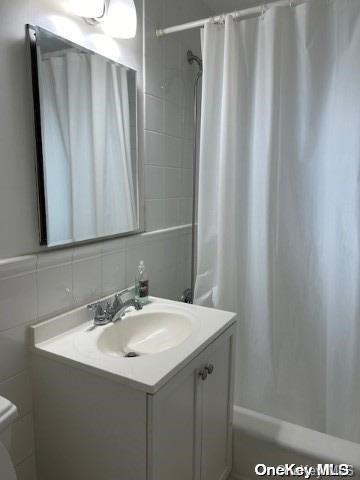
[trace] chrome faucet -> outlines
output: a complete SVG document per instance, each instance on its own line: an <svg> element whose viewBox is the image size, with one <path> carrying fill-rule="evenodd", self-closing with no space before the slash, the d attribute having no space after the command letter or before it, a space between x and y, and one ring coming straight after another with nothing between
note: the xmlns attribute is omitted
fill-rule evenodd
<svg viewBox="0 0 360 480"><path fill-rule="evenodd" d="M105 325L112 322L114 323L124 317L130 307L133 307L137 310L141 310L143 307L140 301L134 298L129 290L126 289L115 295L112 305L108 300L106 303L102 302L97 302L87 305L88 310L94 312L94 326L100 326Z"/></svg>
<svg viewBox="0 0 360 480"><path fill-rule="evenodd" d="M120 320L125 316L127 312L130 307L134 307L136 310L140 310L144 307L143 306L140 301L134 298L133 298L123 302L118 301L118 307L114 312L112 319L113 324L114 323L119 320ZM116 302L117 298L115 298L114 303Z"/></svg>

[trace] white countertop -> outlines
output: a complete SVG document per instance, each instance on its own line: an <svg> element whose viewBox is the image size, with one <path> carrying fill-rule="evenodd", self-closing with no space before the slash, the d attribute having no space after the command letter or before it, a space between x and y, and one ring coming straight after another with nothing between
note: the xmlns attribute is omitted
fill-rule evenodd
<svg viewBox="0 0 360 480"><path fill-rule="evenodd" d="M151 297L150 304L152 309L158 304L180 309L192 316L193 320L193 329L191 335L179 345L163 352L134 358L129 358L108 355L98 350L80 348L77 340L83 335L91 336L94 345L98 337L106 326L93 328L93 321L88 319L88 313L85 306L76 309L31 327L33 335L33 348L35 352L50 357L55 360L104 376L110 379L133 387L149 393L154 393L166 383L173 375L184 367L188 362L194 358L209 344L236 321L236 314L224 311ZM144 311L148 307L144 305Z"/></svg>

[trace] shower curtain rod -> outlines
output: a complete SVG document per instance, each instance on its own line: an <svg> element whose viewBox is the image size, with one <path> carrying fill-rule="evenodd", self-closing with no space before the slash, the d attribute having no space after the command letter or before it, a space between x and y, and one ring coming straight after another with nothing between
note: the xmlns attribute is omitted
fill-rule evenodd
<svg viewBox="0 0 360 480"><path fill-rule="evenodd" d="M244 19L263 15L269 7L280 6L284 6L288 5L294 7L311 0L278 0L254 7L214 16L190 22L161 29L156 29L156 36L159 37L170 34L187 30L203 27L207 23L219 23L223 21L226 15L231 15L235 19Z"/></svg>

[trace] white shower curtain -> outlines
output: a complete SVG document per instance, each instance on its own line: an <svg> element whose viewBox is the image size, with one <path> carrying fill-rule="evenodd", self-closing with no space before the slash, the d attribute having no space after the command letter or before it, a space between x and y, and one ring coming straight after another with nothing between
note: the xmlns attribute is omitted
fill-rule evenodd
<svg viewBox="0 0 360 480"><path fill-rule="evenodd" d="M359 260L360 198L360 2L356 0L316 0L300 6L271 8L264 17L236 22L229 15L224 25L206 24L203 55L204 67L200 160L198 242L198 268L195 293L195 302L239 312L235 404L360 443L360 264Z"/></svg>
<svg viewBox="0 0 360 480"><path fill-rule="evenodd" d="M107 61L98 56L68 50L45 55L41 63L41 79L43 143L45 163L48 243L53 244L74 241L129 231L136 228L136 205L131 160L131 147L127 69Z"/></svg>

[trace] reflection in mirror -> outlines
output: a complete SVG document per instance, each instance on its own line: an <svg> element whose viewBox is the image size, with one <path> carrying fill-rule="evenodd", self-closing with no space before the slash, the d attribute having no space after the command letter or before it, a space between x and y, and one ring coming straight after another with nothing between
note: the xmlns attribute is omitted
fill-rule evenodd
<svg viewBox="0 0 360 480"><path fill-rule="evenodd" d="M136 95L136 72L130 69L54 35L38 27L30 27L29 34L31 42L35 114L37 135L39 199L41 226L41 243L52 246L132 232L139 229L138 208Z"/></svg>

